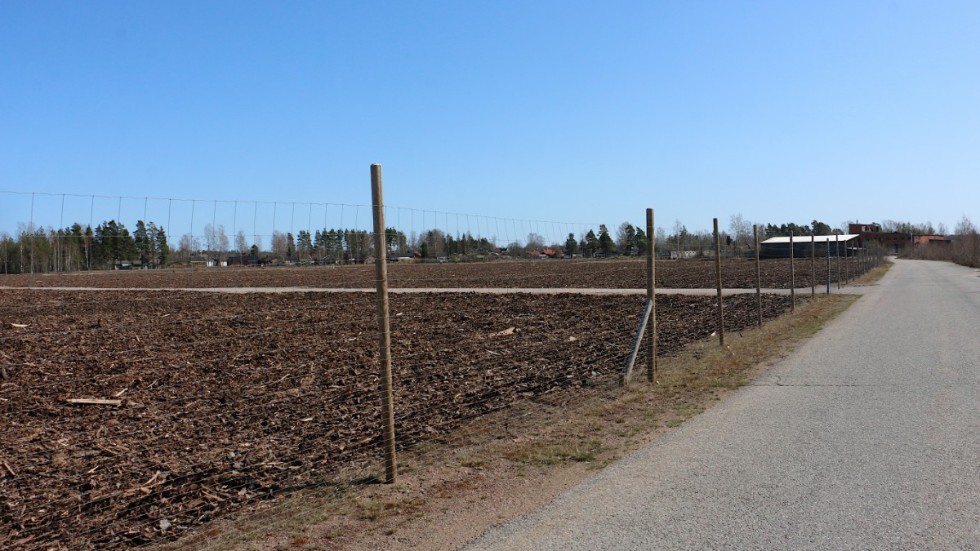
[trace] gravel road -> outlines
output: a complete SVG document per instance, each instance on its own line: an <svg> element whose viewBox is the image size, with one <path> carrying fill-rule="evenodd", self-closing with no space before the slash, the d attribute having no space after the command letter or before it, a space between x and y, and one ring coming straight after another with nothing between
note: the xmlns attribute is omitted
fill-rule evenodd
<svg viewBox="0 0 980 551"><path fill-rule="evenodd" d="M468 546L467 550L734 549L980 549L980 271L937 262L899 261L878 286L863 289L864 296L837 320L761 378L666 437L610 467L537 512L489 532Z"/></svg>

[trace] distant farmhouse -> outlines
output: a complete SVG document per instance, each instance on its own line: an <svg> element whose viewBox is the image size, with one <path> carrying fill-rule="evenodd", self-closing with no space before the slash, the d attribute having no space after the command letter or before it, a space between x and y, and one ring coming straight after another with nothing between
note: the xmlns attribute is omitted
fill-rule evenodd
<svg viewBox="0 0 980 551"><path fill-rule="evenodd" d="M903 252L913 247L948 247L952 241L944 235L918 235L900 232L884 232L878 223L848 223L848 234L814 236L813 239L816 256L826 256L829 252L829 256L852 256L860 249L873 248L883 249L896 253ZM760 258L788 258L790 254L790 237L774 237L760 243ZM807 235L794 237L792 248L794 257L807 257L811 255L811 237Z"/></svg>
<svg viewBox="0 0 980 551"><path fill-rule="evenodd" d="M917 235L899 232L883 232L880 224L870 223L849 223L849 233L858 235L858 242L860 247L876 245L894 252L900 252L910 247L921 246L946 246L950 245L950 239L942 235Z"/></svg>

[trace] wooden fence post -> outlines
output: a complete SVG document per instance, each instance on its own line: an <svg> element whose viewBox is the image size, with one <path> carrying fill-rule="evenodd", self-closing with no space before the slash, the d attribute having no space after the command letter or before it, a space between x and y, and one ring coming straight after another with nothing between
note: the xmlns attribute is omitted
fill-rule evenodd
<svg viewBox="0 0 980 551"><path fill-rule="evenodd" d="M829 236L826 242L826 266L827 270L826 289L826 293L830 295L831 289L831 272L829 238Z"/></svg>
<svg viewBox="0 0 980 551"><path fill-rule="evenodd" d="M372 196L377 287L377 312L379 328L379 348L380 352L383 429L385 452L385 482L393 485L397 480L397 462L395 444L392 367L390 352L390 327L386 257L386 248L382 180L382 167L378 164L371 164Z"/></svg>
<svg viewBox="0 0 980 551"><path fill-rule="evenodd" d="M790 290L791 300L791 312L795 312L795 251L794 236L792 230L789 234L791 279L791 286Z"/></svg>
<svg viewBox="0 0 980 551"><path fill-rule="evenodd" d="M835 233L835 246L836 252L837 286L838 290L841 289L841 267L840 246L839 233Z"/></svg>
<svg viewBox="0 0 980 551"><path fill-rule="evenodd" d="M815 298L816 277L815 276L815 235L811 232L811 298Z"/></svg>
<svg viewBox="0 0 980 551"><path fill-rule="evenodd" d="M761 273L760 250L760 244L757 224L753 226L753 231L755 243L756 269L756 294L757 302L758 326L761 328L763 324L763 314L761 290Z"/></svg>
<svg viewBox="0 0 980 551"><path fill-rule="evenodd" d="M721 259L720 236L718 223L718 219L714 217L713 223L715 242L715 260L718 302L718 324L719 344L724 347L724 319L723 298L721 274Z"/></svg>
<svg viewBox="0 0 980 551"><path fill-rule="evenodd" d="M655 378L657 362L656 356L657 350L657 338L655 285L655 242L654 209L648 208L646 212L647 239L648 243L647 250L647 296L651 306L651 312L647 332L648 343L647 350L648 355L647 366L647 377L649 382L654 382Z"/></svg>

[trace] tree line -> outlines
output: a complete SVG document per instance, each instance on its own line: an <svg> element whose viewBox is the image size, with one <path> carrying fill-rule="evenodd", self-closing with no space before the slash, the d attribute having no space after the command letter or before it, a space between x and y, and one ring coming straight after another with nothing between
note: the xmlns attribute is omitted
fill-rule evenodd
<svg viewBox="0 0 980 551"><path fill-rule="evenodd" d="M132 232L121 222L109 220L93 227L76 223L66 228L37 228L21 225L16 237L0 233L0 273L33 273L112 269L126 266L152 268L178 263L212 260L239 264L274 263L338 263L363 262L375 255L371 232L355 229L327 228L313 231L301 230L296 234L274 231L268 248L264 250L259 235L250 243L244 231L239 230L231 242L221 225L206 225L202 235L183 234L174 248L164 227L138 219ZM613 236L604 223L581 234L569 233L563 243L547 242L540 234L530 233L524 242L514 241L502 248L489 239L465 233L456 236L436 228L409 236L394 227L385 231L386 255L425 259L460 258L508 255L512 257L542 256L598 258L612 256L640 256L645 255L650 238L641 227L623 221ZM658 256L682 258L711 256L714 250L713 231L690 231L678 219L671 232L659 227L654 234ZM980 266L980 244L974 245L976 229L965 216L955 229L958 239L944 251L930 250L929 254L973 266ZM720 230L724 256L740 256L750 253L754 247L752 225L739 214L731 217L727 231ZM816 219L807 224L787 223L758 225L761 237L824 235L844 232ZM880 224L882 231L926 235L945 235L946 227L887 220Z"/></svg>
<svg viewBox="0 0 980 551"><path fill-rule="evenodd" d="M273 231L268 248L263 248L260 236L254 236L252 243L241 229L231 241L222 225L206 225L201 235L183 234L173 248L164 227L138 219L133 233L121 222L109 219L94 228L76 223L66 229L21 228L16 239L8 235L0 235L0 273L75 271L119 268L127 264L134 267L153 268L175 263L211 260L235 264L282 263L339 263L362 262L374 255L372 235L365 230L333 228L312 231L301 230L297 233ZM641 227L623 221L613 236L607 225L602 224L579 235L570 232L563 243L547 243L545 237L531 232L523 243L514 240L503 248L484 237L477 237L467 233L455 236L436 227L410 236L395 228L386 228L387 255L425 259L458 258L503 255L514 257L538 256L600 258L611 256L641 256L646 253L649 237ZM659 227L655 237L661 254L674 246L708 255L713 248L713 235L708 232L690 232L678 221L673 235ZM749 244L740 217L732 220L733 237L723 233L727 245L732 246L737 238L742 247ZM791 229L801 234L806 232L794 224L778 226L766 226L766 236L783 234ZM814 226L820 231L827 226L814 221Z"/></svg>
<svg viewBox="0 0 980 551"><path fill-rule="evenodd" d="M136 262L149 267L164 266L168 261L170 251L165 230L152 222L137 221L135 229L132 233L121 223L109 219L93 228L76 223L64 229L21 227L16 240L7 234L0 235L0 273L36 273L110 269L122 262Z"/></svg>
<svg viewBox="0 0 980 551"><path fill-rule="evenodd" d="M206 225L202 235L183 234L175 246L171 245L168 234L162 226L152 222L137 221L132 231L121 222L109 220L94 227L77 223L58 229L20 225L16 237L0 232L0 274L63 272L128 268L156 268L178 263L215 261L248 264L283 262L362 262L374 254L373 238L368 231L353 229L325 229L312 232L301 230L294 237L292 233L273 232L269 249L263 249L259 235L250 243L243 230L236 233L233 245L221 225ZM394 228L386 228L387 251L389 255L412 254L409 242L404 233ZM450 237L447 241L451 251L466 247ZM469 237L470 248L476 248L472 244L475 240ZM485 238L479 247L486 248Z"/></svg>

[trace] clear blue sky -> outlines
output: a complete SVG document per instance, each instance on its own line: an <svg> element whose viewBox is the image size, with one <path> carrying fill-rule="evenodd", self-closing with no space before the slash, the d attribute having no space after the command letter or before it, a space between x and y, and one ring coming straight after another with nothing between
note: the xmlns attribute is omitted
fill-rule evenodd
<svg viewBox="0 0 980 551"><path fill-rule="evenodd" d="M644 207L655 207L658 226L672 227L677 219L693 230L708 229L714 216L726 227L732 214L760 223L894 219L953 226L965 214L980 223L980 1L905 1L488 1L404 2L92 1L0 0L0 190L56 194L35 197L34 224L48 225L120 217L131 229L137 218L180 218L172 236L215 220L229 228L267 225L275 215L278 229L340 225L336 204L370 204L369 164L384 164L386 200L391 223L433 226L434 211L486 216L469 220L472 233L495 234L502 218L642 225ZM30 196L0 194L0 232L31 219ZM369 212L348 206L342 225L369 225ZM90 195L200 199L200 203L105 199ZM439 226L465 226L455 215L441 215ZM513 237L535 227L511 224ZM70 195L61 214L61 193Z"/></svg>

